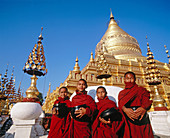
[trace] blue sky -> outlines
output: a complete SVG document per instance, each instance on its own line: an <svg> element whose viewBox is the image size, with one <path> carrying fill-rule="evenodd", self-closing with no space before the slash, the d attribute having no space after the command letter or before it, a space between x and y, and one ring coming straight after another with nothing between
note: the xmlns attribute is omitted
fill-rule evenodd
<svg viewBox="0 0 170 138"><path fill-rule="evenodd" d="M38 79L37 84L37 89L45 95L48 89L49 82L51 82L51 89L53 90L63 82L68 75L70 70L73 70L76 56L78 56L79 60L80 69L83 69L88 62L90 57L90 52L95 50L96 45L102 37L107 29L107 25L109 21L110 9L111 7L115 19L119 21L119 26L125 31L137 39L138 42L142 51L142 55L146 56L147 49L145 36L148 36L150 47L156 59L167 64L168 60L165 53L164 46L165 44L170 51L170 1L166 0L139 0L141 1L133 0L77 0L25 0L25 1L19 0L0 0L0 46L1 50L0 59L0 74L5 74L6 64L9 63L9 68L8 75L10 76L12 70L12 66L15 66L14 76L16 76L16 86L17 90L21 80L21 87L25 93L25 91L30 85L30 76L24 73L22 69L29 55L38 39L42 26L43 28L43 35L44 39L43 42L48 71L47 75Z"/></svg>

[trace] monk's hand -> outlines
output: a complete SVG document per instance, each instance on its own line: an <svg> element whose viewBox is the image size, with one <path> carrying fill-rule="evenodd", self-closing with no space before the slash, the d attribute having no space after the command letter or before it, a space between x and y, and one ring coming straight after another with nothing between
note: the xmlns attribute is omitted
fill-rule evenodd
<svg viewBox="0 0 170 138"><path fill-rule="evenodd" d="M99 117L99 121L100 121L105 124L111 124L110 117L107 122L104 118Z"/></svg>
<svg viewBox="0 0 170 138"><path fill-rule="evenodd" d="M127 116L132 120L134 121L134 119L138 119L138 118L137 114L133 111L134 110L130 108L126 108L125 105L122 109Z"/></svg>
<svg viewBox="0 0 170 138"><path fill-rule="evenodd" d="M57 108L53 108L52 110L52 114L55 114L53 115L58 116L59 112L59 111L55 109Z"/></svg>
<svg viewBox="0 0 170 138"><path fill-rule="evenodd" d="M74 113L79 115L75 116L80 118L86 114L86 108L81 107L80 109L75 111L76 112Z"/></svg>
<svg viewBox="0 0 170 138"><path fill-rule="evenodd" d="M140 108L136 108L138 109L134 111L138 117L140 121L141 119L142 121L143 116L145 115L146 111L143 107L138 107ZM140 119L139 117L140 115Z"/></svg>

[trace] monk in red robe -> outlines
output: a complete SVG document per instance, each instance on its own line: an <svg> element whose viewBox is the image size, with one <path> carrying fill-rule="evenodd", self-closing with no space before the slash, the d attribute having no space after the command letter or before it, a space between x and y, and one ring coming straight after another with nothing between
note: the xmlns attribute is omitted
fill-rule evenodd
<svg viewBox="0 0 170 138"><path fill-rule="evenodd" d="M52 119L50 129L50 131L48 135L48 138L62 138L63 133L65 128L65 126L67 115L70 112L65 111L67 112L64 111L63 113L65 114L61 115L59 114L60 110L55 109L59 107L58 106L60 103L65 103L67 107L70 107L71 106L71 102L69 101L69 97L67 96L68 94L68 89L65 87L61 87L59 90L59 94L60 98L59 96L58 99L54 102L54 106L52 110ZM56 104L57 106L55 106Z"/></svg>
<svg viewBox="0 0 170 138"><path fill-rule="evenodd" d="M114 107L116 110L118 109L115 103L116 102L114 102L110 100L109 99L107 95L107 93L105 87L101 86L99 86L96 91L97 99L98 97L99 102L96 103L98 112L98 114L94 122L93 123L92 127L93 133L93 138L117 138L119 135L117 133L123 123L124 122L119 121L119 120L111 122L110 117L107 122L105 119L100 117L101 113L106 110Z"/></svg>
<svg viewBox="0 0 170 138"><path fill-rule="evenodd" d="M76 95L72 98L72 102L71 105L73 110L75 108L73 107L83 106L73 112L73 114L70 114L67 119L66 126L67 124L67 128L64 133L63 137L66 138L87 138L91 137L91 118L93 114L93 113L96 109L96 105L95 102L91 96L87 95L87 93L85 90L87 87L87 83L84 79L80 79L78 82L77 86Z"/></svg>
<svg viewBox="0 0 170 138"><path fill-rule="evenodd" d="M152 102L150 99L150 95L148 91L144 88L143 87L139 87L135 82L136 78L134 73L129 71L125 73L124 78L125 85L125 89L120 92L118 98L119 102L119 107L123 114L124 119L125 119L124 138L153 138L153 134L152 129L147 112L147 110L149 110L151 106Z"/></svg>

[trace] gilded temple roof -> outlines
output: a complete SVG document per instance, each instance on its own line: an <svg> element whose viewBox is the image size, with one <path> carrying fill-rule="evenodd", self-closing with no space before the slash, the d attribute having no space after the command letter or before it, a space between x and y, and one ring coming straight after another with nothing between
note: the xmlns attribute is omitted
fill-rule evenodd
<svg viewBox="0 0 170 138"><path fill-rule="evenodd" d="M110 55L117 59L130 59L143 57L141 54L141 50L137 41L134 37L131 36L118 26L117 22L116 22L112 13L111 11L109 26L108 24L108 26L107 30L98 44L97 43L96 49L96 53L101 50L105 49L105 54Z"/></svg>

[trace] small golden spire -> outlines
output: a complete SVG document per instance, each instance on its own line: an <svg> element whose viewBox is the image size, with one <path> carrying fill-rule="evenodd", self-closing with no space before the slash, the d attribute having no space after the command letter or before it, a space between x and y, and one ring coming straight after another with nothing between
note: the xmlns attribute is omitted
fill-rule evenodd
<svg viewBox="0 0 170 138"><path fill-rule="evenodd" d="M6 94L7 92L6 87L9 82L7 74L8 72L8 65L7 63L7 68L5 73L3 78L1 73L0 76L0 98L1 98L4 97L2 98L7 97ZM1 108L0 106L0 110L1 112Z"/></svg>
<svg viewBox="0 0 170 138"><path fill-rule="evenodd" d="M9 64L7 64L7 67L4 77L7 77L8 67Z"/></svg>
<svg viewBox="0 0 170 138"><path fill-rule="evenodd" d="M170 63L170 59L169 50L168 50L166 45L164 45L166 51L165 51L167 55L167 57L169 60L169 65Z"/></svg>
<svg viewBox="0 0 170 138"><path fill-rule="evenodd" d="M41 27L41 34L42 36L43 27Z"/></svg>
<svg viewBox="0 0 170 138"><path fill-rule="evenodd" d="M158 69L155 61L154 58L153 54L150 49L149 44L147 41L147 62L148 66L146 68L146 81L149 85L153 85L155 90L154 92L153 105L155 109L158 108L160 108L160 110L167 110L164 103L165 103L165 101L159 93L158 90L157 85L161 84L161 77L159 69ZM147 40L147 37L146 38Z"/></svg>
<svg viewBox="0 0 170 138"><path fill-rule="evenodd" d="M13 77L14 70L15 66L13 66L11 77Z"/></svg>
<svg viewBox="0 0 170 138"><path fill-rule="evenodd" d="M157 67L156 64L155 60L154 59L153 52L151 52L148 41L147 43L147 62L148 66L146 70L149 71L145 74L147 75L146 78L148 84L151 85L156 85L161 84L161 81L160 72ZM146 38L147 40L147 35Z"/></svg>
<svg viewBox="0 0 170 138"><path fill-rule="evenodd" d="M111 8L110 9L110 19L114 19L114 16L113 16Z"/></svg>
<svg viewBox="0 0 170 138"><path fill-rule="evenodd" d="M75 61L78 62L78 56L77 56Z"/></svg>
<svg viewBox="0 0 170 138"><path fill-rule="evenodd" d="M39 37L42 37L43 26L42 28L41 26L41 32Z"/></svg>
<svg viewBox="0 0 170 138"><path fill-rule="evenodd" d="M43 40L42 34L43 28L42 26L41 28L41 32L39 37L37 38L39 39L38 43L39 45L39 43L42 44L41 40Z"/></svg>
<svg viewBox="0 0 170 138"><path fill-rule="evenodd" d="M147 35L146 35L147 47L147 51L150 52L150 49L148 39ZM153 54L153 53L152 52L152 54Z"/></svg>
<svg viewBox="0 0 170 138"><path fill-rule="evenodd" d="M76 61L74 68L74 70L73 71L77 73L80 73L81 72L80 69L78 62L78 57L76 57L75 63Z"/></svg>
<svg viewBox="0 0 170 138"><path fill-rule="evenodd" d="M93 56L93 52L91 50L91 53L90 62L94 62Z"/></svg>

